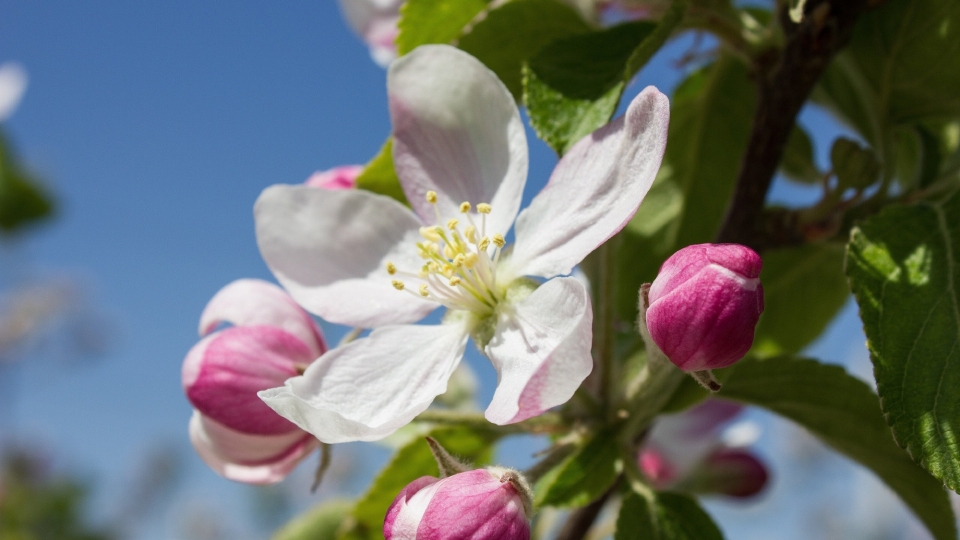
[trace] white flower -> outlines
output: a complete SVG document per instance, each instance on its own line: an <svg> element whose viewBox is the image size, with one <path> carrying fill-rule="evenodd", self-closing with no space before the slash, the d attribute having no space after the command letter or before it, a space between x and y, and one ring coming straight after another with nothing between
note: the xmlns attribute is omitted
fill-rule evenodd
<svg viewBox="0 0 960 540"><path fill-rule="evenodd" d="M540 285L525 276L545 278L568 274L582 259L627 224L654 180L665 149L669 111L668 98L650 86L634 99L625 115L578 142L558 164L547 185L517 218L528 166L526 136L513 98L495 74L470 55L446 45L424 46L393 62L388 74L388 94L393 125L395 167L412 210L387 197L360 190L327 191L301 186L276 185L264 190L255 207L257 238L264 260L294 299L308 310L334 323L375 328L369 336L323 354L302 376L289 379L285 385L259 394L275 410L326 443L381 439L413 419L444 391L471 335L496 368L500 381L485 417L498 425L521 421L567 401L591 370L592 311L587 289L574 277L553 278ZM441 325L410 325L441 305L449 308ZM516 245L504 250L504 238L516 218Z"/></svg>
<svg viewBox="0 0 960 540"><path fill-rule="evenodd" d="M399 33L398 25L400 8L404 0L339 0L341 10L345 18L351 27L364 41L369 46L371 58L379 65L385 67L395 58L397 53L395 41Z"/></svg>
<svg viewBox="0 0 960 540"><path fill-rule="evenodd" d="M27 85L27 74L24 68L20 64L13 62L6 62L0 65L0 122L2 122L12 115L18 106Z"/></svg>

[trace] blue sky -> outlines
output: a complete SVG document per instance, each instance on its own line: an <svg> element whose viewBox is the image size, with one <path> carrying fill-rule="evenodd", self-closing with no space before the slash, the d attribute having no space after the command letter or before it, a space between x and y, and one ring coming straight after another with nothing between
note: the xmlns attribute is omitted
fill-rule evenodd
<svg viewBox="0 0 960 540"><path fill-rule="evenodd" d="M0 244L0 264L14 277L72 275L81 280L117 332L110 353L82 367L41 357L0 374L13 380L0 385L17 392L0 403L0 438L16 436L43 446L59 463L92 479L96 490L95 511L102 518L118 511L120 498L148 451L171 444L182 453L185 470L176 496L140 528L137 538L181 538L187 517L199 512L223 516L228 538L262 538L249 514L253 490L218 478L190 450L185 431L190 409L179 386L182 357L195 342L197 320L205 302L224 284L241 277L271 278L256 249L251 206L261 190L272 183L301 183L313 170L366 161L375 154L389 131L384 74L342 20L333 0L276 4L249 2L54 2L37 0L0 2L0 61L17 60L27 68L31 82L20 108L4 126L28 163L55 191L60 207L58 218L16 242ZM733 538L763 538L757 527L782 522L799 495L784 491L794 472L777 468L778 481L763 502L745 508L716 502L709 506ZM867 376L862 336L852 303L813 353L830 361L852 363ZM800 498L850 499L850 477L864 483L867 493L882 489L841 460L825 457L831 481L811 486ZM674 43L645 70L631 92L651 83L669 91L680 76L671 66L690 44ZM753 413L767 428L762 447L779 466L790 441L807 440L793 428ZM543 185L556 160L552 152L530 132L531 165L527 199ZM840 129L819 112L806 110L803 119L819 141L829 141ZM300 507L318 499L305 494L310 463L282 489ZM349 454L365 463L385 458L387 451L372 445L355 445ZM537 442L510 443L503 459L522 464ZM810 193L778 183L774 198L781 201L809 200ZM481 403L492 395L493 370L473 357L482 380ZM369 471L345 481L348 491L362 488ZM341 330L325 327L334 342ZM822 160L828 147L822 142L817 150Z"/></svg>

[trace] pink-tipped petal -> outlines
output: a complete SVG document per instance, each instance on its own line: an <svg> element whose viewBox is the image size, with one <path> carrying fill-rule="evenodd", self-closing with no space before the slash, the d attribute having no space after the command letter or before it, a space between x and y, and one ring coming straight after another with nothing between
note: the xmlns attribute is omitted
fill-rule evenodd
<svg viewBox="0 0 960 540"><path fill-rule="evenodd" d="M359 165L346 165L323 171L318 171L312 174L304 183L307 186L330 190L354 189L356 185L356 180L365 168Z"/></svg>
<svg viewBox="0 0 960 540"><path fill-rule="evenodd" d="M185 393L193 405L206 416L232 429L254 435L275 435L296 430L296 426L278 415L257 397L257 392L280 385L289 378L295 376L315 359L314 352L295 336L272 326L244 326L230 328L204 338L188 354L183 367L183 380Z"/></svg>
<svg viewBox="0 0 960 540"><path fill-rule="evenodd" d="M364 40L370 48L371 56L377 64L386 67L396 55L396 48L394 41L398 33L397 26L399 18L399 9L404 0L339 0L341 11L354 32Z"/></svg>
<svg viewBox="0 0 960 540"><path fill-rule="evenodd" d="M484 351L499 372L499 382L493 398L485 414L489 421L502 425L521 421L540 414L550 408L567 402L592 369L592 310L588 292L576 278L556 278L545 283L511 309L502 309L494 335Z"/></svg>
<svg viewBox="0 0 960 540"><path fill-rule="evenodd" d="M306 186L275 185L264 190L254 208L257 240L262 256L281 284L301 306L331 322L366 328L392 324L415 322L436 308L437 304L394 289L391 285L392 277L386 270L386 262L392 262L401 270L416 272L423 264L416 251L421 222L410 210L391 198L360 190L320 190Z"/></svg>
<svg viewBox="0 0 960 540"><path fill-rule="evenodd" d="M329 351L310 366L302 376L289 379L284 386L260 392L260 397L276 411L322 441L330 444L361 440L366 441L382 439L408 423L418 414L427 408L435 397L445 392L448 380L462 357L467 339L466 329L458 324L442 324L433 326L389 326L376 329L369 336Z"/></svg>
<svg viewBox="0 0 960 540"><path fill-rule="evenodd" d="M424 45L391 64L388 76L388 91L394 138L394 163L408 201L426 223L435 222L435 209L424 197L428 190L438 193L437 205L444 219L458 215L461 202L490 203L493 211L486 217L488 237L498 233L507 235L519 208L528 170L528 151L524 129L513 97L496 75L471 55L447 45Z"/></svg>
<svg viewBox="0 0 960 540"><path fill-rule="evenodd" d="M408 484L397 496L394 501L388 509L384 522L383 531L385 540L415 540L417 536L417 530L428 505L436 490L435 484L440 480L434 477L424 476Z"/></svg>
<svg viewBox="0 0 960 540"><path fill-rule="evenodd" d="M521 497L512 483L500 479L486 470L479 469L457 474L439 481L417 531L417 540L444 540L453 539L486 540L529 540L530 528Z"/></svg>
<svg viewBox="0 0 960 540"><path fill-rule="evenodd" d="M548 277L567 274L590 253L625 226L635 213L656 177L665 150L670 111L668 98L653 87L647 87L633 100L624 116L599 129L575 144L559 162L547 185L518 217L516 225L516 245L509 263L513 274Z"/></svg>
<svg viewBox="0 0 960 540"><path fill-rule="evenodd" d="M239 279L222 288L208 303L201 315L199 333L204 336L215 330L220 324L227 323L235 326L264 325L276 327L293 335L309 346L314 358L326 351L327 345L319 328L307 312L302 309L287 293L272 283L256 279Z"/></svg>
<svg viewBox="0 0 960 540"><path fill-rule="evenodd" d="M279 482L305 457L317 448L318 440L298 430L288 434L267 436L245 434L230 429L194 411L189 424L189 433L192 444L205 463L222 476L235 481L254 484L267 484Z"/></svg>

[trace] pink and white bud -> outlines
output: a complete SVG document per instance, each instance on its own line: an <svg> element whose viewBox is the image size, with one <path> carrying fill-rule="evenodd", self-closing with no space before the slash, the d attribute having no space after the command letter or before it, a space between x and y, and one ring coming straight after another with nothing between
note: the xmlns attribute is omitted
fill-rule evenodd
<svg viewBox="0 0 960 540"><path fill-rule="evenodd" d="M318 171L312 174L304 183L306 185L323 189L334 190L354 189L356 186L356 180L365 167L358 165L347 165L333 168L325 171Z"/></svg>
<svg viewBox="0 0 960 540"><path fill-rule="evenodd" d="M444 478L422 477L412 482L401 491L387 511L383 531L386 540L529 540L530 488L517 471L496 467L468 471Z"/></svg>
<svg viewBox="0 0 960 540"><path fill-rule="evenodd" d="M182 382L186 396L196 410L189 424L191 441L198 453L211 468L229 479L251 483L271 483L279 481L303 458L317 446L316 439L273 411L256 395L259 391L280 386L289 378L298 375L327 349L322 333L311 317L277 286L260 280L246 279L228 284L212 298L201 316L200 335L205 337L187 353L182 369ZM234 325L217 331L224 324Z"/></svg>
<svg viewBox="0 0 960 540"><path fill-rule="evenodd" d="M684 371L692 372L721 368L735 363L745 355L752 345L755 327L764 307L762 286L759 279L762 263L759 255L747 247L735 244L700 244L681 249L664 262L656 279L649 288L649 305L646 315L647 328L654 342L672 362Z"/></svg>

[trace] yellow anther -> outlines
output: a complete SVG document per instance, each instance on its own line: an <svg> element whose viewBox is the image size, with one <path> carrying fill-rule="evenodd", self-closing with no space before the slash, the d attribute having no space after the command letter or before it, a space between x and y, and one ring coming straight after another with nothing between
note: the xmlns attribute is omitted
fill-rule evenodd
<svg viewBox="0 0 960 540"><path fill-rule="evenodd" d="M482 214L488 214L491 212L492 208L490 204L485 203L481 203L477 205L477 211Z"/></svg>
<svg viewBox="0 0 960 540"><path fill-rule="evenodd" d="M446 224L447 228L451 230L455 230L459 224L459 221L456 219L449 219Z"/></svg>
<svg viewBox="0 0 960 540"><path fill-rule="evenodd" d="M452 287L459 285L461 281L460 277L456 276L453 276L449 281L449 285Z"/></svg>
<svg viewBox="0 0 960 540"><path fill-rule="evenodd" d="M445 245L443 249L443 256L448 259L453 259L456 254L456 253L450 245Z"/></svg>
<svg viewBox="0 0 960 540"><path fill-rule="evenodd" d="M441 272L444 276L449 278L450 277L454 274L454 269L452 265L448 263L443 265Z"/></svg>
<svg viewBox="0 0 960 540"><path fill-rule="evenodd" d="M457 254L453 259L453 266L457 268L461 267L464 265L466 257L462 254Z"/></svg>
<svg viewBox="0 0 960 540"><path fill-rule="evenodd" d="M436 273L440 271L440 267L436 262L430 261L432 262L427 263L427 268L430 273Z"/></svg>
<svg viewBox="0 0 960 540"><path fill-rule="evenodd" d="M423 279L427 278L430 273L430 270L429 263L423 265L418 273L418 276L422 279Z"/></svg>
<svg viewBox="0 0 960 540"><path fill-rule="evenodd" d="M429 296L428 287L426 284L421 284L419 288L419 292L421 296L425 297Z"/></svg>
<svg viewBox="0 0 960 540"><path fill-rule="evenodd" d="M386 269L388 273L388 274L393 275L397 272L397 269L395 265L391 262L387 262L386 265Z"/></svg>
<svg viewBox="0 0 960 540"><path fill-rule="evenodd" d="M405 285L402 281L396 280L392 280L392 285L396 290L400 291L404 290L405 286Z"/></svg>
<svg viewBox="0 0 960 540"><path fill-rule="evenodd" d="M427 227L420 227L419 231L422 237L426 239L431 241L436 242L440 241L441 237L437 232L437 227L433 226Z"/></svg>
<svg viewBox="0 0 960 540"><path fill-rule="evenodd" d="M470 225L465 228L464 232L464 236L468 242L472 243L476 243L476 232L477 234L476 228L472 225Z"/></svg>
<svg viewBox="0 0 960 540"><path fill-rule="evenodd" d="M503 236L502 235L498 233L493 236L493 241L494 243L498 248L502 248L505 244L505 240Z"/></svg>
<svg viewBox="0 0 960 540"><path fill-rule="evenodd" d="M479 257L476 253L470 252L465 256L464 263L466 267L471 268L479 261Z"/></svg>
<svg viewBox="0 0 960 540"><path fill-rule="evenodd" d="M490 240L488 237L484 237L480 242L478 245L479 251L483 251L487 250L490 244Z"/></svg>
<svg viewBox="0 0 960 540"><path fill-rule="evenodd" d="M431 190L426 192L426 198L427 202L431 204L435 204L437 201L437 193Z"/></svg>
<svg viewBox="0 0 960 540"><path fill-rule="evenodd" d="M469 212L471 208L471 204L470 203L465 201L461 203L460 207L460 211L461 213L465 213Z"/></svg>

